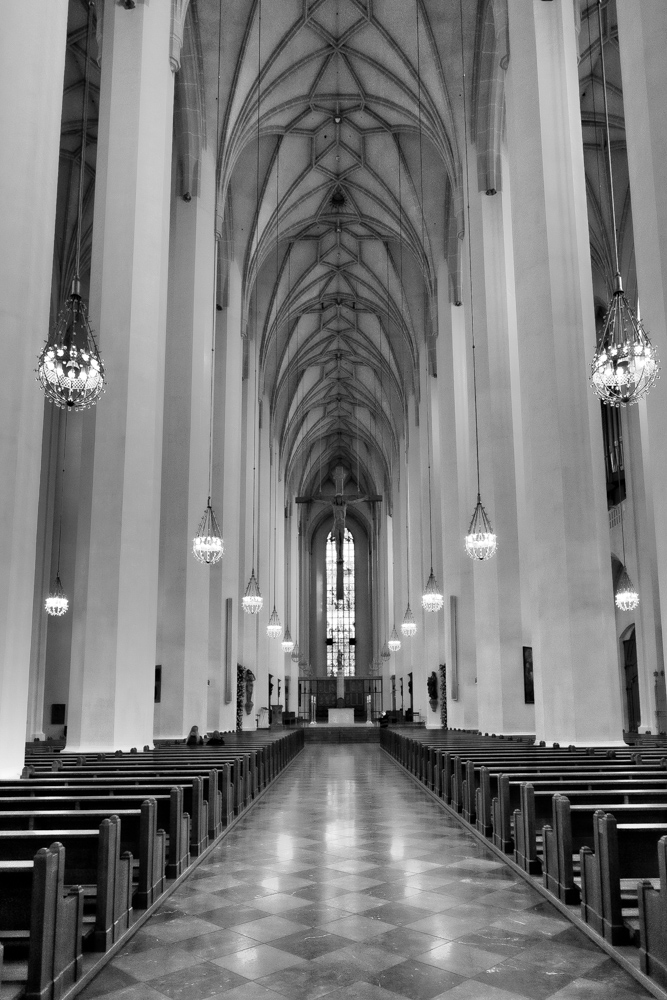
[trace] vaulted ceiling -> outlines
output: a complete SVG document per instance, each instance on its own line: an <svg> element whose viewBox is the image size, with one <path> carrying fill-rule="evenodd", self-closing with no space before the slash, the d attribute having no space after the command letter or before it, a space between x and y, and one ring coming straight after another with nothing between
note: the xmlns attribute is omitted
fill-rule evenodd
<svg viewBox="0 0 667 1000"><path fill-rule="evenodd" d="M462 102L460 0L283 0L279 3L235 3L230 25L225 15L222 38L224 71L221 75L220 194L228 252L240 265L243 277L245 332L260 361L260 390L270 402L273 433L290 493L309 491L340 460L360 473L359 487L373 492L386 488L397 457L409 400L420 393L420 349L436 335L436 264L447 256L450 215L461 180ZM217 3L198 3L202 39L209 39L203 62L217 74ZM467 70L471 81L477 16L476 5L465 2L463 32Z"/></svg>

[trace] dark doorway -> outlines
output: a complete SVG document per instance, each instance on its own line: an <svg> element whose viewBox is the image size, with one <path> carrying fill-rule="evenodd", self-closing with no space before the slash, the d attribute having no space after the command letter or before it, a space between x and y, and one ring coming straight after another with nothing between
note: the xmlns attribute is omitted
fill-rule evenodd
<svg viewBox="0 0 667 1000"><path fill-rule="evenodd" d="M628 732L637 732L640 721L640 705L638 683L638 671L635 630L633 625L627 639L623 639L626 698L628 725Z"/></svg>

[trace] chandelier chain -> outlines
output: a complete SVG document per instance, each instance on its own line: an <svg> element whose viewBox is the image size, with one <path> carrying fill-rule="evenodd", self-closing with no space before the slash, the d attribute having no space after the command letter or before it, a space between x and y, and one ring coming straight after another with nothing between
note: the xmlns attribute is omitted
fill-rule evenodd
<svg viewBox="0 0 667 1000"><path fill-rule="evenodd" d="M56 578L59 579L59 574L61 550L62 527L63 515L63 503L66 457L66 449L68 421L68 412L66 408L65 412L63 438L63 453L61 477L60 488L59 523L57 563L57 569Z"/></svg>
<svg viewBox="0 0 667 1000"><path fill-rule="evenodd" d="M91 13L92 3L89 1L87 11L85 52L84 63L84 81L80 159L77 210L77 223L75 255L75 277L80 279L80 264L82 231L83 197L87 142L88 108L90 84L89 73L89 51L92 22Z"/></svg>
<svg viewBox="0 0 667 1000"><path fill-rule="evenodd" d="M479 439L478 426L478 414L475 343L474 322L474 283L472 263L471 238L471 225L468 142L468 127L464 35L463 26L463 0L459 0L462 80L463 115L464 119L464 159L466 202L466 215L469 271L470 289L470 308L473 375L473 392L475 427L475 444L477 488L477 500L481 500L480 491Z"/></svg>
<svg viewBox="0 0 667 1000"><path fill-rule="evenodd" d="M602 0L598 0L597 8L600 46L605 124L605 133L610 193L610 204L612 219L612 226L615 270L616 274L620 275L617 227L616 214L614 198L613 173L611 149L609 116L607 90L606 67L604 48L602 17Z"/></svg>

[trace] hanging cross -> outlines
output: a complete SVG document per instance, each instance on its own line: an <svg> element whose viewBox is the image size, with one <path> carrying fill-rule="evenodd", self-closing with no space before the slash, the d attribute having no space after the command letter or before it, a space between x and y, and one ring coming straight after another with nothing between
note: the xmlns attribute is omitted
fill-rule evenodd
<svg viewBox="0 0 667 1000"><path fill-rule="evenodd" d="M381 495L344 494L345 468L339 464L334 471L334 480L336 492L333 498L322 494L306 497L296 497L296 503L315 503L332 504L333 522L332 533L336 546L337 562L336 585L336 601L342 600L344 595L343 584L343 546L345 531L346 512L348 505L355 506L364 502L375 503L383 501Z"/></svg>

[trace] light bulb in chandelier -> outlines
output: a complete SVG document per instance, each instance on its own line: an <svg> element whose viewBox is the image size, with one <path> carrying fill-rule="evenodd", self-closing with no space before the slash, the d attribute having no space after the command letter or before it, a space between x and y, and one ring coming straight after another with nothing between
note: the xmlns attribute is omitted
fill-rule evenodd
<svg viewBox="0 0 667 1000"><path fill-rule="evenodd" d="M270 616L266 631L269 638L278 639L282 634L282 626L274 603L274 607Z"/></svg>
<svg viewBox="0 0 667 1000"><path fill-rule="evenodd" d="M291 661L298 664L300 655L299 651L298 642L296 642L293 649L291 653Z"/></svg>
<svg viewBox="0 0 667 1000"><path fill-rule="evenodd" d="M655 347L651 343L641 321L635 315L623 291L621 276L617 274L612 298L606 314L591 368L590 384L598 397L606 404L619 407L633 404L646 395L659 377L660 365Z"/></svg>
<svg viewBox="0 0 667 1000"><path fill-rule="evenodd" d="M401 627L401 631L404 636L408 637L415 636L417 629L417 624L409 603L408 604Z"/></svg>
<svg viewBox="0 0 667 1000"><path fill-rule="evenodd" d="M284 653L292 653L294 649L294 643L291 638L289 626L285 630L284 637L281 645Z"/></svg>
<svg viewBox="0 0 667 1000"><path fill-rule="evenodd" d="M490 521L482 504L480 495L478 492L477 501L465 540L465 549L470 558L482 561L493 557L497 549L497 538L492 528Z"/></svg>
<svg viewBox="0 0 667 1000"><path fill-rule="evenodd" d="M254 572L254 567L242 601L243 611L248 614L254 615L259 613L264 604Z"/></svg>
<svg viewBox="0 0 667 1000"><path fill-rule="evenodd" d="M94 405L105 390L105 378L103 361L100 357L88 319L86 307L81 297L80 280L75 276L72 289L60 312L54 329L38 358L37 378L48 400L63 408L85 409Z"/></svg>
<svg viewBox="0 0 667 1000"><path fill-rule="evenodd" d="M401 647L401 642L397 633L395 625L394 626L387 645L389 649L392 653L399 651Z"/></svg>
<svg viewBox="0 0 667 1000"><path fill-rule="evenodd" d="M444 605L444 599L436 580L432 568L430 574L426 587L422 596L422 606L425 611L433 613L440 611Z"/></svg>
<svg viewBox="0 0 667 1000"><path fill-rule="evenodd" d="M629 577L626 569L624 566L615 593L615 603L618 609L622 611L630 611L635 609L639 603L639 596Z"/></svg>
<svg viewBox="0 0 667 1000"><path fill-rule="evenodd" d="M64 592L59 575L57 575L53 590L49 593L45 601L45 612L51 616L62 616L67 612L69 605L69 601Z"/></svg>
<svg viewBox="0 0 667 1000"><path fill-rule="evenodd" d="M209 498L207 505L198 526L197 532L193 540L193 554L198 561L203 564L214 564L220 561L224 552L224 544L220 529Z"/></svg>
<svg viewBox="0 0 667 1000"><path fill-rule="evenodd" d="M391 655L389 647L387 642L385 641L381 651L380 655L383 661L389 660Z"/></svg>

